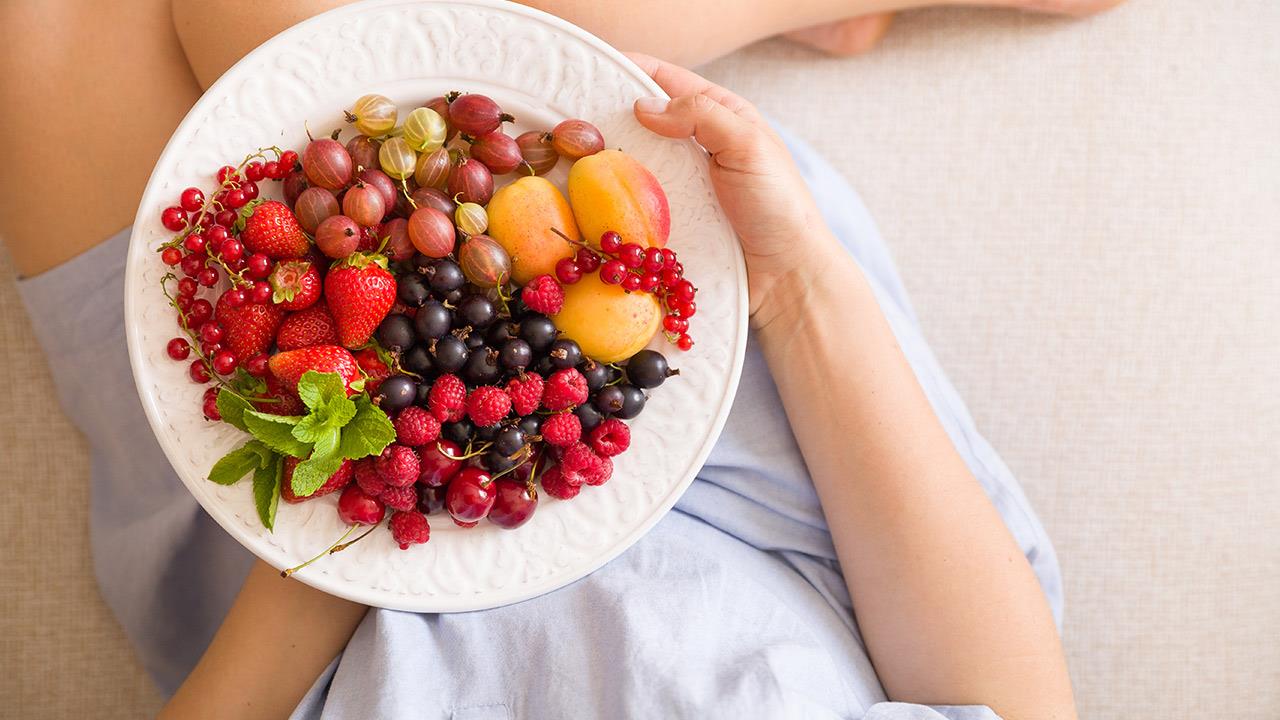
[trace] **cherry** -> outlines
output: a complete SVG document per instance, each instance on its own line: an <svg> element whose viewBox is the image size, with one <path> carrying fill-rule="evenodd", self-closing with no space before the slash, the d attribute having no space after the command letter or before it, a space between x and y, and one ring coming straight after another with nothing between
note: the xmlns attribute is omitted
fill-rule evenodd
<svg viewBox="0 0 1280 720"><path fill-rule="evenodd" d="M199 188L193 187L188 187L180 194L180 204L182 209L190 213L198 212L203 206L205 202L205 198L204 194Z"/></svg>
<svg viewBox="0 0 1280 720"><path fill-rule="evenodd" d="M563 258L557 262L555 269L555 273L558 280L563 284L573 284L579 281L583 274L582 268L577 264L573 258Z"/></svg>
<svg viewBox="0 0 1280 720"><path fill-rule="evenodd" d="M268 371L269 356L264 353L260 353L249 358L245 364L246 370L251 376L258 377L265 377Z"/></svg>
<svg viewBox="0 0 1280 720"><path fill-rule="evenodd" d="M229 351L224 350L215 354L212 359L212 366L214 371L220 375L228 375L232 373L237 365L238 361L234 354Z"/></svg>
<svg viewBox="0 0 1280 720"><path fill-rule="evenodd" d="M270 301L273 293L272 287L268 282L260 280L254 283L250 296L251 302L255 304L265 304Z"/></svg>
<svg viewBox="0 0 1280 720"><path fill-rule="evenodd" d="M455 520L462 522L475 522L487 516L493 506L496 496L489 473L477 467L465 467L451 480L446 496L446 509Z"/></svg>
<svg viewBox="0 0 1280 720"><path fill-rule="evenodd" d="M183 230L187 224L187 215L183 208L175 206L171 206L163 210L161 214L161 222L166 229L176 232Z"/></svg>
<svg viewBox="0 0 1280 720"><path fill-rule="evenodd" d="M251 278L258 279L264 279L270 274L272 267L270 258L261 253L256 253L248 257L247 266L248 273Z"/></svg>
<svg viewBox="0 0 1280 720"><path fill-rule="evenodd" d="M574 260L581 269L584 274L588 274L597 270L601 263L600 256L594 252L586 248L580 248L577 252Z"/></svg>
<svg viewBox="0 0 1280 720"><path fill-rule="evenodd" d="M601 281L607 284L615 285L621 283L628 274L627 270L624 264L619 260L614 259L603 263L600 269L599 274Z"/></svg>
<svg viewBox="0 0 1280 720"><path fill-rule="evenodd" d="M204 253L207 244L207 240L203 234L199 233L190 233L183 241L184 248L190 252L196 254Z"/></svg>
<svg viewBox="0 0 1280 720"><path fill-rule="evenodd" d="M645 260L645 250L641 245L634 243L627 243L621 247L618 253L618 257L627 268L633 269L637 269L641 267Z"/></svg>
<svg viewBox="0 0 1280 720"><path fill-rule="evenodd" d="M197 281L191 278L184 278L178 281L178 292L180 296L193 297L198 290L198 286Z"/></svg>
<svg viewBox="0 0 1280 720"><path fill-rule="evenodd" d="M188 325L193 329L206 323L212 316L213 309L211 304L207 299L201 298L193 301L188 311Z"/></svg>
<svg viewBox="0 0 1280 720"><path fill-rule="evenodd" d="M243 306L247 301L247 295L242 289L234 288L223 293L223 300L228 307L235 308Z"/></svg>
<svg viewBox="0 0 1280 720"><path fill-rule="evenodd" d="M600 248L603 252L611 254L618 252L622 245L622 239L619 233L612 231L608 231L603 233L600 239Z"/></svg>
<svg viewBox="0 0 1280 720"><path fill-rule="evenodd" d="M192 382L199 384L207 383L211 378L208 367L203 360L197 359L190 364L189 371L189 375Z"/></svg>
<svg viewBox="0 0 1280 720"><path fill-rule="evenodd" d="M243 256L244 247L240 241L234 238L229 238L221 244L220 253L223 259L228 262L234 262Z"/></svg>
<svg viewBox="0 0 1280 720"><path fill-rule="evenodd" d="M169 357L175 361L179 361L187 359L190 353L190 343L184 338L176 337L168 341L166 347L166 351Z"/></svg>
<svg viewBox="0 0 1280 720"><path fill-rule="evenodd" d="M161 254L162 262L169 266L176 266L181 262L182 256L182 252L176 247L168 247L163 250Z"/></svg>
<svg viewBox="0 0 1280 720"><path fill-rule="evenodd" d="M420 450L420 471L419 482L429 487L439 487L444 485L454 478L462 468L463 462L457 458L463 454L461 447L455 442L442 439L435 444Z"/></svg>
<svg viewBox="0 0 1280 720"><path fill-rule="evenodd" d="M494 481L492 486L495 497L492 507L488 515L489 520L496 525L505 529L513 529L519 527L530 519L536 510L538 501L536 497L530 493L527 484L504 478Z"/></svg>
<svg viewBox="0 0 1280 720"><path fill-rule="evenodd" d="M200 285L207 287L212 287L218 282L219 274L215 268L210 267L206 267L199 272L197 276L197 280Z"/></svg>
<svg viewBox="0 0 1280 720"><path fill-rule="evenodd" d="M365 525L374 525L381 522L385 514L385 506L381 501L368 495L353 482L345 488L339 498L337 507L339 516L343 522L350 524Z"/></svg>
<svg viewBox="0 0 1280 720"><path fill-rule="evenodd" d="M264 166L262 162L258 161L254 161L247 164L245 168L245 174L248 180L248 181L255 182L262 180L264 177Z"/></svg>
<svg viewBox="0 0 1280 720"><path fill-rule="evenodd" d="M206 323L202 324L199 333L201 338L204 342L211 343L218 343L223 339L225 332L220 324L216 322Z"/></svg>
<svg viewBox="0 0 1280 720"><path fill-rule="evenodd" d="M627 273L621 283L623 289L629 292L634 292L641 289L642 281L641 276L631 273Z"/></svg>

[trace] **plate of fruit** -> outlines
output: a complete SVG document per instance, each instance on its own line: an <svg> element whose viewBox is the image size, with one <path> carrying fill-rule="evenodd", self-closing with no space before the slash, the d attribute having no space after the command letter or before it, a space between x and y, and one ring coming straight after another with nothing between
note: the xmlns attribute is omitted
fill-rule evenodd
<svg viewBox="0 0 1280 720"><path fill-rule="evenodd" d="M254 554L287 574L330 593L371 605L417 611L466 611L513 603L559 588L595 570L634 543L670 510L705 461L729 412L743 361L747 332L745 269L737 241L713 195L705 152L694 143L653 136L633 120L633 100L663 93L642 70L597 38L557 18L512 3L478 0L439 2L388 0L333 10L287 30L245 57L212 86L179 126L154 169L134 222L127 266L127 333L135 381L152 429L179 477L209 515Z"/></svg>

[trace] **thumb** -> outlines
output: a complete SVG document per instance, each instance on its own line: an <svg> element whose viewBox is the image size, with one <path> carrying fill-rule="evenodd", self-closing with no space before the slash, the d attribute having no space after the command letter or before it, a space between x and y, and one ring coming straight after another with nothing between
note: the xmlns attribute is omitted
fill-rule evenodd
<svg viewBox="0 0 1280 720"><path fill-rule="evenodd" d="M753 141L760 132L759 128L727 107L705 94L693 94L668 100L656 97L640 98L635 103L634 110L638 121L649 130L669 138L693 138L713 155L732 150L742 149Z"/></svg>

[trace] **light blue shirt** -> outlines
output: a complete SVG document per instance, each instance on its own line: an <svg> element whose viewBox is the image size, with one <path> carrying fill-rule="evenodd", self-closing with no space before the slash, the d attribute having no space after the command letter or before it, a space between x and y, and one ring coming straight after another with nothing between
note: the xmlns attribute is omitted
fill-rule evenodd
<svg viewBox="0 0 1280 720"><path fill-rule="evenodd" d="M600 570L561 590L515 605L474 613L419 614L373 609L294 713L293 718L436 718L462 720L574 718L864 718L868 720L966 720L997 717L987 707L931 707L887 702L862 642L820 505L766 366L753 339L749 344L739 392L721 439L695 482L668 516L637 544ZM162 689L171 692L196 662L241 584L252 558L202 512L171 471L148 429L129 376L121 304L126 232L79 258L20 286L58 382L61 401L93 447L92 533L95 567L103 593ZM1057 618L1061 617L1061 582L1053 549L1011 473L981 435L924 341L891 258L866 210L848 184L808 147L787 136L789 145L829 225L862 266L918 378L957 448L986 490L1035 570ZM80 289L84 303L60 303L69 282Z"/></svg>

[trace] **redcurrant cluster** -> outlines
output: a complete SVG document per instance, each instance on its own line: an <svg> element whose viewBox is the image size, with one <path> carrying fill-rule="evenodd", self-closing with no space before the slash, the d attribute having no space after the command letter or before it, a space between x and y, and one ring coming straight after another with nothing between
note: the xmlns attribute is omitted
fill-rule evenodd
<svg viewBox="0 0 1280 720"><path fill-rule="evenodd" d="M686 351L692 348L694 342L688 333L689 319L696 314L696 287L684 277L684 268L675 251L670 248L645 247L635 242L624 242L620 234L614 231L607 231L601 235L598 250L584 243L569 241L579 247L574 257L561 259L555 269L557 279L564 285L574 284L587 274L598 271L600 280L606 284L619 285L627 292L644 292L654 294L662 305L664 312L663 327L668 339L680 349Z"/></svg>

